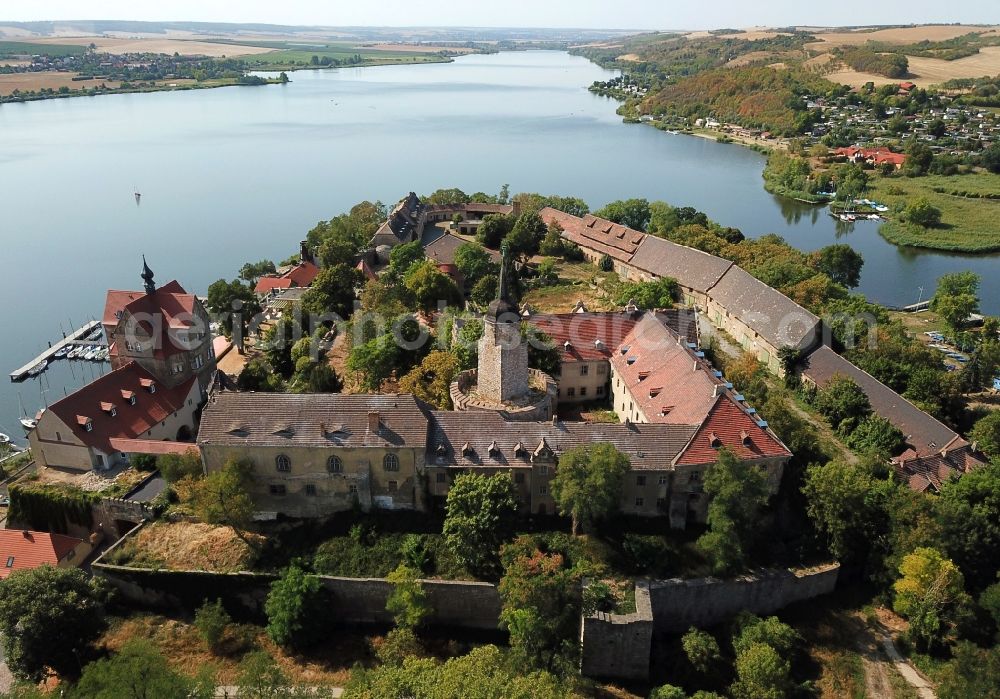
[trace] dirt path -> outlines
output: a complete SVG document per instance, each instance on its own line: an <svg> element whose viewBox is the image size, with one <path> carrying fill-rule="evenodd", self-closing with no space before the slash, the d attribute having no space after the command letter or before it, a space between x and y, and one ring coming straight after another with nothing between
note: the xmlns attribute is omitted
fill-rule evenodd
<svg viewBox="0 0 1000 699"><path fill-rule="evenodd" d="M865 695L866 699L894 699L894 695L888 675L887 669L887 665L884 661L874 660L866 657L862 657L865 682Z"/></svg>
<svg viewBox="0 0 1000 699"><path fill-rule="evenodd" d="M896 669L902 676L915 690L920 699L936 699L936 695L930 684L923 676L919 674L913 666L899 654L890 636L886 634L882 636L883 649L890 659Z"/></svg>

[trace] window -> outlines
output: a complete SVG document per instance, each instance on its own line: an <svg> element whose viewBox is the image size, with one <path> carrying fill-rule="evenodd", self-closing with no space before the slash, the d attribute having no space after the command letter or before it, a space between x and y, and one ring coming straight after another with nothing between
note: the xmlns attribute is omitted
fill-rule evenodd
<svg viewBox="0 0 1000 699"><path fill-rule="evenodd" d="M575 388L572 387L567 389L567 397L575 397Z"/></svg>
<svg viewBox="0 0 1000 699"><path fill-rule="evenodd" d="M447 482L447 474L445 473L437 473L436 476L436 482L439 483L443 483Z"/></svg>
<svg viewBox="0 0 1000 699"><path fill-rule="evenodd" d="M656 505L659 510L664 510L666 507L666 499L664 498L657 498L656 501Z"/></svg>
<svg viewBox="0 0 1000 699"><path fill-rule="evenodd" d="M356 495L358 492L358 486L355 484L350 484L348 490L349 494Z"/></svg>
<svg viewBox="0 0 1000 699"><path fill-rule="evenodd" d="M343 473L343 462L338 456L334 455L328 458L327 463L327 469L329 473Z"/></svg>
<svg viewBox="0 0 1000 699"><path fill-rule="evenodd" d="M305 494L308 496L317 496L317 490L315 484L305 484Z"/></svg>
<svg viewBox="0 0 1000 699"><path fill-rule="evenodd" d="M281 472L290 472L291 468L289 456L282 454L277 456L275 461L277 470Z"/></svg>
<svg viewBox="0 0 1000 699"><path fill-rule="evenodd" d="M580 375L583 376L587 376L589 372L589 365L585 364L580 367Z"/></svg>
<svg viewBox="0 0 1000 699"><path fill-rule="evenodd" d="M523 484L525 480L524 475L523 473L515 473L514 476L514 482L517 484Z"/></svg>
<svg viewBox="0 0 1000 699"><path fill-rule="evenodd" d="M117 409L114 407L112 407L109 412L110 416L112 417L116 417L117 415Z"/></svg>
<svg viewBox="0 0 1000 699"><path fill-rule="evenodd" d="M596 395L602 398L605 394L605 387L602 385L596 387Z"/></svg>
<svg viewBox="0 0 1000 699"><path fill-rule="evenodd" d="M137 398L134 394L130 396L128 400L130 405L135 406L137 402Z"/></svg>
<svg viewBox="0 0 1000 699"><path fill-rule="evenodd" d="M539 487L539 494L542 495L547 495L548 493L548 489L546 485L543 485Z"/></svg>
<svg viewBox="0 0 1000 699"><path fill-rule="evenodd" d="M389 492L396 492L398 489L398 481L394 480L389 480L387 484Z"/></svg>
<svg viewBox="0 0 1000 699"><path fill-rule="evenodd" d="M587 388L585 387L581 387L580 390L580 396L584 398L587 394Z"/></svg>
<svg viewBox="0 0 1000 699"><path fill-rule="evenodd" d="M661 485L667 485L668 481L668 477L666 475L662 475L658 477L658 484Z"/></svg>
<svg viewBox="0 0 1000 699"><path fill-rule="evenodd" d="M548 475L548 465L546 464L541 464L539 467L539 474L542 475Z"/></svg>
<svg viewBox="0 0 1000 699"><path fill-rule="evenodd" d="M276 496L282 496L286 495L287 490L285 485L281 484L273 484L269 486L270 494Z"/></svg>
<svg viewBox="0 0 1000 699"><path fill-rule="evenodd" d="M635 506L638 507L643 507L644 505L644 498L642 497L639 497L635 498Z"/></svg>
<svg viewBox="0 0 1000 699"><path fill-rule="evenodd" d="M10 555L7 559L6 566L8 568L12 568L14 563L15 557Z"/></svg>
<svg viewBox="0 0 1000 699"><path fill-rule="evenodd" d="M156 388L155 384L151 384L148 389L150 394L152 394L156 392Z"/></svg>
<svg viewBox="0 0 1000 699"><path fill-rule="evenodd" d="M646 476L644 475L640 475L636 476L636 485L639 486L645 486L646 484Z"/></svg>
<svg viewBox="0 0 1000 699"><path fill-rule="evenodd" d="M386 454L383 460L383 466L385 471L399 471L399 462L398 457L394 454Z"/></svg>
<svg viewBox="0 0 1000 699"><path fill-rule="evenodd" d="M607 366L602 363L597 365L596 372L599 375L605 375L607 372Z"/></svg>
<svg viewBox="0 0 1000 699"><path fill-rule="evenodd" d="M693 483L700 482L701 478L701 473L698 471L692 471L689 475L689 482Z"/></svg>
<svg viewBox="0 0 1000 699"><path fill-rule="evenodd" d="M61 436L60 432L56 432L56 440L57 442L61 442Z"/></svg>
<svg viewBox="0 0 1000 699"><path fill-rule="evenodd" d="M91 432L93 429L93 423L89 420L85 423L84 428L86 432Z"/></svg>

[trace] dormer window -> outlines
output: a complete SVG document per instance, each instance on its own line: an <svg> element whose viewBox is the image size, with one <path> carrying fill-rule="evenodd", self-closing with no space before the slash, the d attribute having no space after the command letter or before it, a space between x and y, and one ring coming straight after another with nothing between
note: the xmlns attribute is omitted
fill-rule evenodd
<svg viewBox="0 0 1000 699"><path fill-rule="evenodd" d="M121 319L123 315L123 311L124 310L120 309L115 312L115 315L116 319L121 320Z"/></svg>
<svg viewBox="0 0 1000 699"><path fill-rule="evenodd" d="M497 441L492 441L488 448L488 452L491 457L496 458L500 457L500 450L496 442Z"/></svg>
<svg viewBox="0 0 1000 699"><path fill-rule="evenodd" d="M746 430L741 430L741 441L744 446L749 446L752 442L750 435Z"/></svg>
<svg viewBox="0 0 1000 699"><path fill-rule="evenodd" d="M643 381L650 376L650 372L648 371L642 371L638 373L639 382Z"/></svg>
<svg viewBox="0 0 1000 699"><path fill-rule="evenodd" d="M85 431L89 433L93 431L93 425L92 421L88 420L89 421L85 422L83 426Z"/></svg>
<svg viewBox="0 0 1000 699"><path fill-rule="evenodd" d="M658 396L662 390L662 387L654 387L649 390L649 394L650 398L654 398Z"/></svg>
<svg viewBox="0 0 1000 699"><path fill-rule="evenodd" d="M475 450L474 450L469 442L465 442L462 447L462 455L467 457L475 454Z"/></svg>
<svg viewBox="0 0 1000 699"><path fill-rule="evenodd" d="M722 448L722 442L720 438L712 431L709 436L710 444L712 448L717 449Z"/></svg>
<svg viewBox="0 0 1000 699"><path fill-rule="evenodd" d="M133 394L129 396L128 401L130 405L134 406L137 404L137 400L136 396Z"/></svg>
<svg viewBox="0 0 1000 699"><path fill-rule="evenodd" d="M101 407L102 411L103 411L112 417L117 417L117 412L116 408L113 404L105 402L101 402Z"/></svg>

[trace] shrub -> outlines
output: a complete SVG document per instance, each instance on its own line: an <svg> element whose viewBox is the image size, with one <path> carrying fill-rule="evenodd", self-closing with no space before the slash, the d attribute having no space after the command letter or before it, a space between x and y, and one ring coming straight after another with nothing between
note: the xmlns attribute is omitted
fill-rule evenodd
<svg viewBox="0 0 1000 699"><path fill-rule="evenodd" d="M315 576L307 574L299 565L293 564L284 570L280 578L272 584L265 605L265 611L268 618L267 633L274 642L282 646L299 649L308 647L320 640L325 632L324 616L323 611L327 606L321 581Z"/></svg>
<svg viewBox="0 0 1000 699"><path fill-rule="evenodd" d="M206 600L202 606L195 613L194 624L199 634L213 653L218 651L226 631L232 620L224 608L220 598L213 603Z"/></svg>

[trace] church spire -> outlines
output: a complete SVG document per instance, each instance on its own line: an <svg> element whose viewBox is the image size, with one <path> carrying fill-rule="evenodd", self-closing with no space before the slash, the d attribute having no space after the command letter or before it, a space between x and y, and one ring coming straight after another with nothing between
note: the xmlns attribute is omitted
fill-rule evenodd
<svg viewBox="0 0 1000 699"><path fill-rule="evenodd" d="M144 287L147 294L153 294L156 290L156 286L154 280L154 274L146 262L144 255L143 256L143 268L141 276L144 282Z"/></svg>
<svg viewBox="0 0 1000 699"><path fill-rule="evenodd" d="M509 249L507 245L503 244L501 248L501 263L497 299L492 302L489 306L487 316L495 321L506 315L505 322L510 322L509 314L516 314L516 308L510 299L510 295L508 275L508 261Z"/></svg>

